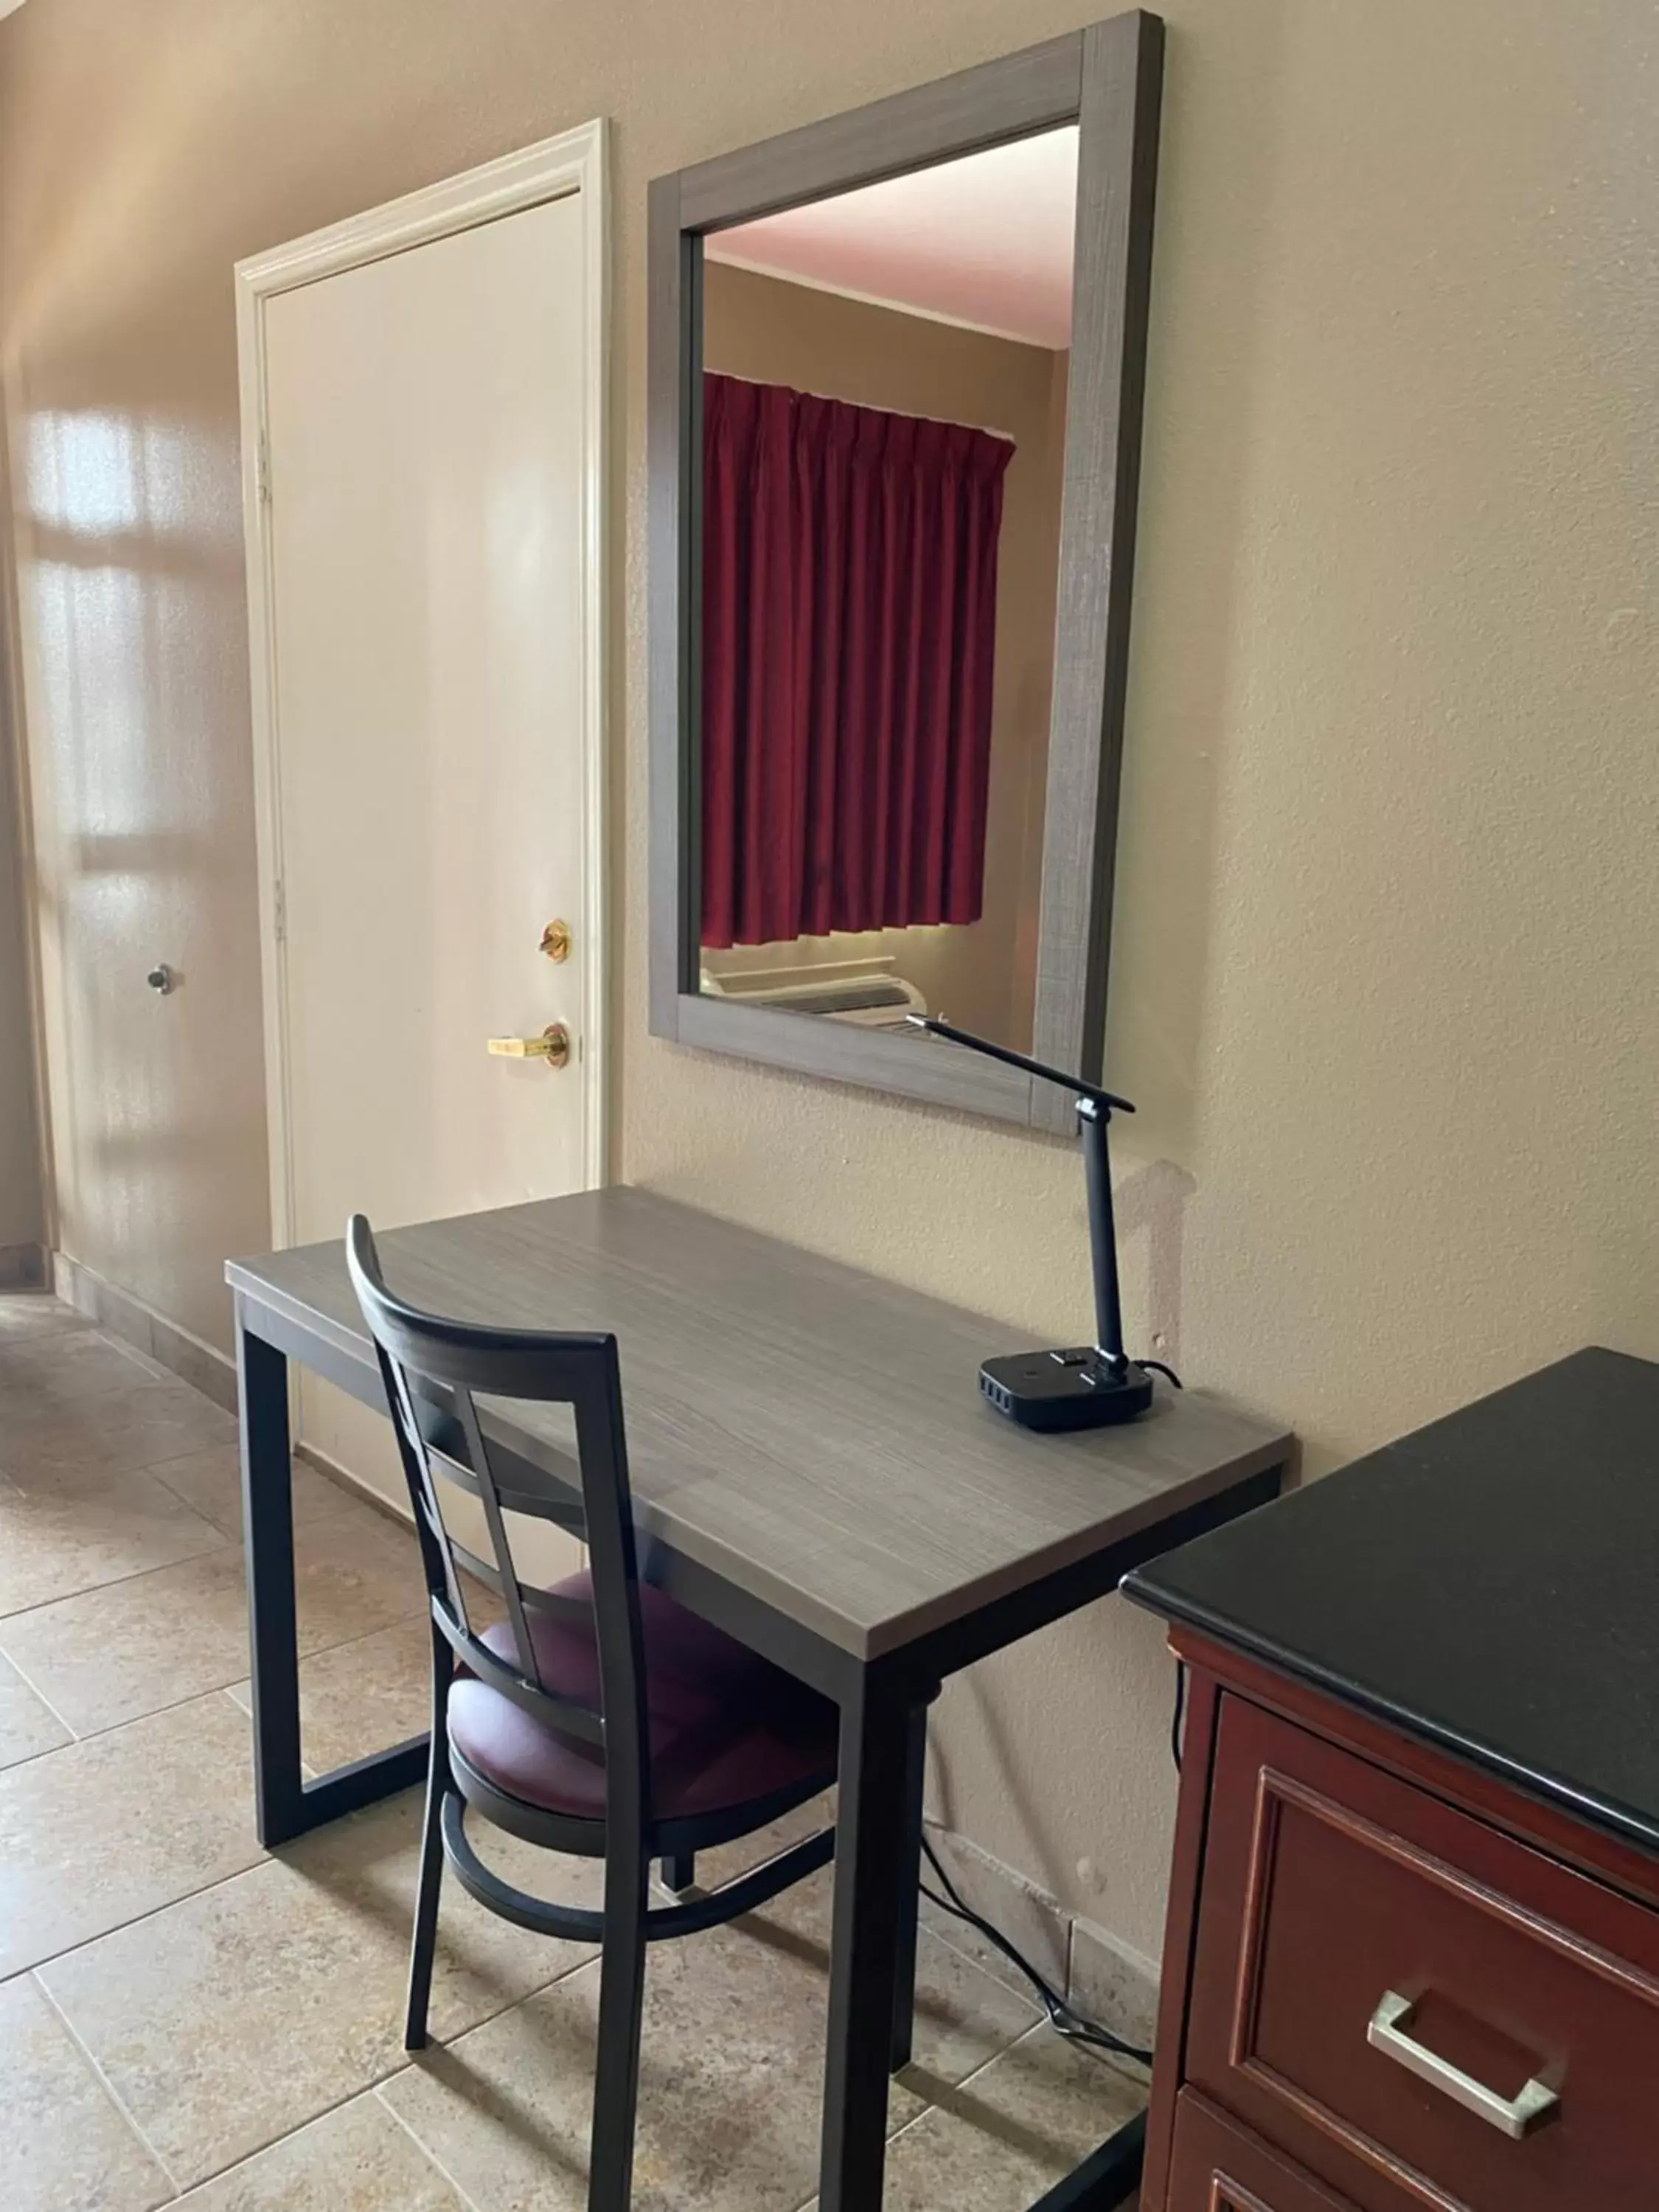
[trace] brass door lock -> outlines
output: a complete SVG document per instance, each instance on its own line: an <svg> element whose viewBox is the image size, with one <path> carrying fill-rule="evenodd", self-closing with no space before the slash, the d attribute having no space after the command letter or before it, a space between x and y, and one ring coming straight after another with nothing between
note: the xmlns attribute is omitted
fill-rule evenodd
<svg viewBox="0 0 1659 2212"><path fill-rule="evenodd" d="M571 1041L566 1024L555 1022L537 1036L491 1037L488 1042L488 1051L493 1055L544 1061L551 1071L562 1068L570 1058Z"/></svg>
<svg viewBox="0 0 1659 2212"><path fill-rule="evenodd" d="M539 951L555 963L562 963L568 958L571 945L571 933L567 921L556 919L546 926L540 939Z"/></svg>

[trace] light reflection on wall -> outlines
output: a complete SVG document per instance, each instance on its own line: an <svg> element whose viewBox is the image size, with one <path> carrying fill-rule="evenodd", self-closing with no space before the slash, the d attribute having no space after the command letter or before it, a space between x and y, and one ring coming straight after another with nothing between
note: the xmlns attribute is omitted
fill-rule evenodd
<svg viewBox="0 0 1659 2212"><path fill-rule="evenodd" d="M168 645L200 627L200 601L226 568L222 551L187 530L189 461L185 435L167 425L95 410L48 410L28 416L21 441L20 599L25 638L28 746L36 824L40 921L63 1248L79 1256L133 1260L120 1279L142 1289L147 1225L191 1209L185 1185L212 1172L211 1132L188 1127L187 1053L201 1020L181 999L163 1009L145 989L143 977L155 960L188 966L183 947L189 915L202 904L198 878L212 865L211 779L189 767L212 741L210 692Z"/></svg>
<svg viewBox="0 0 1659 2212"><path fill-rule="evenodd" d="M35 523L91 536L136 526L140 518L138 490L139 438L131 421L110 416L47 410L34 415L27 428L25 487L30 513Z"/></svg>

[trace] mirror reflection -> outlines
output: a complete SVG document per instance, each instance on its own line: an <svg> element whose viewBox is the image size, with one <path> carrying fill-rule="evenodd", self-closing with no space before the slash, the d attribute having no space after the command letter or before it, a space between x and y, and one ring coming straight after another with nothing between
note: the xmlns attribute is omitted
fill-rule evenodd
<svg viewBox="0 0 1659 2212"><path fill-rule="evenodd" d="M701 762L702 990L867 1026L900 1028L909 1009L935 1013L1019 1049L1031 1048L1071 323L1078 131L1071 125L710 234L704 241Z"/></svg>

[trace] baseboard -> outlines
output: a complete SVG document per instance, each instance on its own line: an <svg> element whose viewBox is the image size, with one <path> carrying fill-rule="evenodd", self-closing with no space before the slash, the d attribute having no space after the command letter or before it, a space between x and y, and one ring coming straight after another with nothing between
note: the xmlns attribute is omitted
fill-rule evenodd
<svg viewBox="0 0 1659 2212"><path fill-rule="evenodd" d="M1138 2048L1151 2050L1155 2039L1159 1994L1159 1965L1097 1924L1076 1916L1072 1923L1068 2000L1087 2017L1104 2026Z"/></svg>
<svg viewBox="0 0 1659 2212"><path fill-rule="evenodd" d="M46 1279L46 1249L37 1242L0 1245L0 1291L44 1288Z"/></svg>
<svg viewBox="0 0 1659 2212"><path fill-rule="evenodd" d="M57 1296L232 1413L239 1411L235 1364L228 1356L155 1311L131 1293L108 1282L94 1271L60 1252L52 1254L52 1284Z"/></svg>
<svg viewBox="0 0 1659 2212"><path fill-rule="evenodd" d="M928 1821L927 1832L964 1903L995 1927L1083 2014L1138 2048L1151 2048L1157 2020L1158 1966L1099 1926L1075 1914L1018 1871L996 1859L967 1838ZM923 1919L941 1938L1009 1985L1030 1996L1030 1984L979 1932L923 1898ZM938 1886L926 1869L923 1881Z"/></svg>

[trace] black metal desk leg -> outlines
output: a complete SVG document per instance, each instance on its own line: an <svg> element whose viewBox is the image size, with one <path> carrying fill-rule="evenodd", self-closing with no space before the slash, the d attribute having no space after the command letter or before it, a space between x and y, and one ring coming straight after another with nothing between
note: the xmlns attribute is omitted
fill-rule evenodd
<svg viewBox="0 0 1659 2212"><path fill-rule="evenodd" d="M893 1816L906 1791L913 1735L912 1707L899 1686L884 1684L878 1669L867 1668L841 1709L839 1794L819 2212L876 2212L882 2201L890 2041L902 1886L914 1874L906 1822Z"/></svg>
<svg viewBox="0 0 1659 2212"><path fill-rule="evenodd" d="M1105 2212L1126 2203L1139 2187L1144 2165L1147 2113L1142 2110L1031 2207L1028 2212Z"/></svg>
<svg viewBox="0 0 1659 2212"><path fill-rule="evenodd" d="M282 1352L252 1333L239 1321L237 1336L245 1551L248 1590L257 1832L267 1849L293 1838L307 1825L303 1808L295 1591L287 1359Z"/></svg>
<svg viewBox="0 0 1659 2212"><path fill-rule="evenodd" d="M909 2063L912 2057L923 1811L927 1734L927 1706L923 1703L911 1709L905 1753L906 1766L902 1817L906 1868L901 1889L896 1954L890 2070L896 2073Z"/></svg>

